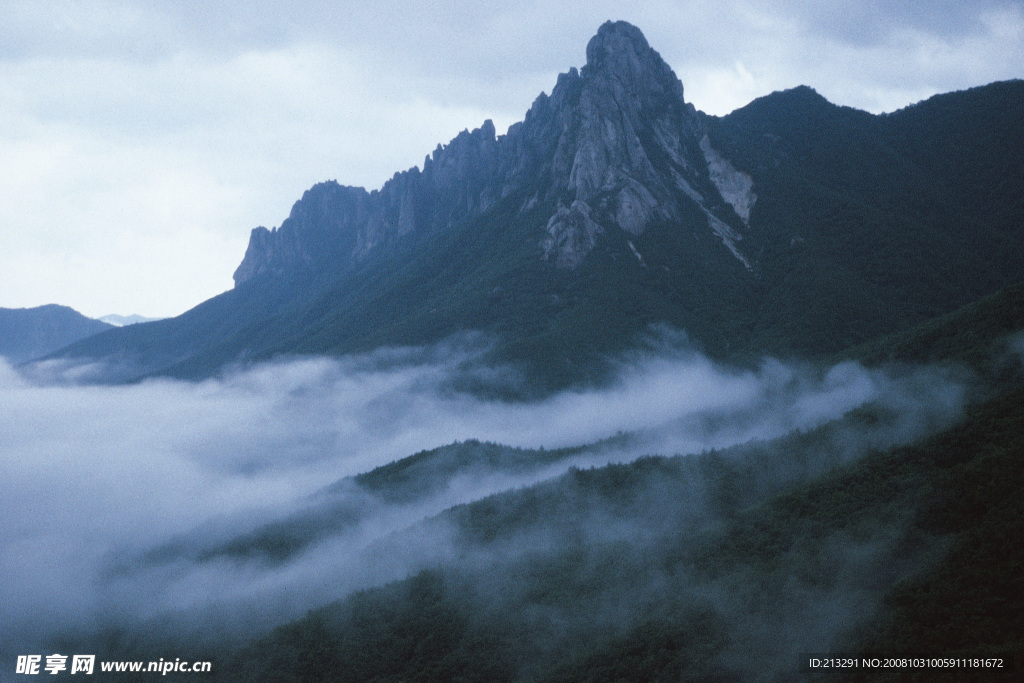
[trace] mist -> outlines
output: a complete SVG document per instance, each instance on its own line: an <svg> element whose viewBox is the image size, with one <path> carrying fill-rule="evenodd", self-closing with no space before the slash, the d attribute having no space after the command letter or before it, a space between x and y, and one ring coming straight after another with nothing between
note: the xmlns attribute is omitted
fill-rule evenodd
<svg viewBox="0 0 1024 683"><path fill-rule="evenodd" d="M41 366L19 370L0 364L0 576L0 629L5 633L4 656L47 651L56 642L82 642L103 632L145 631L166 642L233 642L253 636L356 590L404 578L420 569L467 557L467 538L442 514L451 507L551 480L582 468L632 461L643 455L699 453L813 429L866 405L881 406L893 416L882 425L837 437L829 457L838 463L868 449L906 442L957 420L968 396L964 374L928 367L870 369L848 362L829 368L766 359L756 370L723 367L694 352L665 348L623 359L614 380L600 388L563 392L528 403L489 399L453 389L452 375L474 365L472 352L444 346L427 349L397 349L337 359L305 358L235 370L199 383L156 378L123 387L78 383L89 371ZM470 440L545 451L544 457L523 450L515 467L458 465L437 486L400 500L367 489L352 478L419 452ZM277 557L244 550L266 529L303 530L297 545ZM475 561L537 548L541 540L518 538L513 545L476 549ZM593 532L605 540L628 536L635 530L594 522ZM497 384L519 381L513 369L473 369Z"/></svg>

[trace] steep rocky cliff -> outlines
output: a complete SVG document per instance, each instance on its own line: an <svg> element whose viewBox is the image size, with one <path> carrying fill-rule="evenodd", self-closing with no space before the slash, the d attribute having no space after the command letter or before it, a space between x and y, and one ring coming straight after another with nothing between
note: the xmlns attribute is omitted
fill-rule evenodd
<svg viewBox="0 0 1024 683"><path fill-rule="evenodd" d="M486 214L501 199L517 193L526 193L520 211L547 206L544 237L538 243L538 257L552 260L560 267L577 268L593 248L599 233L617 229L639 236L656 220L682 222L682 204L696 204L705 218L690 228L711 230L743 265L750 265L741 248L743 227L755 197L749 176L737 172L711 145L694 107L684 101L682 84L637 28L624 22L607 22L587 46L587 64L560 76L550 96L540 95L522 121L497 138L491 120L472 132L465 131L445 146L439 145L422 167L397 174L377 192L325 183L308 190L279 229L255 228L244 259L234 275L237 284L260 275L344 267L412 232L451 228L451 224Z"/></svg>

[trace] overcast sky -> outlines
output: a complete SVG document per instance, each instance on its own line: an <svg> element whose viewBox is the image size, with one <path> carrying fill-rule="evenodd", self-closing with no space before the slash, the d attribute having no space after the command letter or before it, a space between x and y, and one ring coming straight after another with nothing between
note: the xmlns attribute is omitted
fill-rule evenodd
<svg viewBox="0 0 1024 683"><path fill-rule="evenodd" d="M788 2L766 0L526 2L501 1L277 2L139 0L36 3L0 0L0 308L63 303L94 317L110 313L173 316L232 286L231 274L241 259L252 227L278 226L307 187L326 179L376 189L395 172L418 164L437 145L491 117L501 133L523 115L538 92L550 90L558 73L583 64L586 43L605 19L624 19L638 25L684 83L686 99L705 112L722 115L760 95L802 84L810 85L834 102L881 113L939 93L1024 76L1024 0L831 0Z"/></svg>

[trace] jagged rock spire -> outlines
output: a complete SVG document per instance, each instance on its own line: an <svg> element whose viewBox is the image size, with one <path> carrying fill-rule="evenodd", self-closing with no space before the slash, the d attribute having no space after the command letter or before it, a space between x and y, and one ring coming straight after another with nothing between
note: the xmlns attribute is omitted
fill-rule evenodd
<svg viewBox="0 0 1024 683"><path fill-rule="evenodd" d="M559 202L546 227L548 235L542 243L545 256L561 267L576 268L596 244L598 234L617 227L633 235L640 235L656 222L681 223L685 207L696 203L706 218L689 227L713 231L744 265L750 265L737 247L741 217L723 206L716 177L709 175L709 148L697 111L684 100L682 83L636 27L622 21L604 23L587 46L587 64L578 75L573 70L561 77L550 99L556 118L566 122L561 131L552 166L556 180L556 191L569 190L572 199Z"/></svg>
<svg viewBox="0 0 1024 683"><path fill-rule="evenodd" d="M550 97L538 96L523 122L499 137L490 121L475 131L465 131L427 158L423 167L397 174L378 192L324 185L303 199L278 231L256 230L235 278L237 284L259 275L338 268L364 258L412 232L438 230L485 213L506 197L518 196L524 211L543 206L549 219L536 227L545 231L538 241L540 255L567 269L579 266L597 244L600 233L620 229L635 237L657 222L682 223L685 207L696 202L708 217L691 228L714 231L737 257L746 263L736 246L740 218L725 209L708 168L706 144L698 113L683 100L683 84L635 26L620 21L604 23L586 46L587 65L560 75Z"/></svg>
<svg viewBox="0 0 1024 683"><path fill-rule="evenodd" d="M642 33L638 28L624 21L608 21L600 27L597 33L589 42L586 50L587 62L585 70L617 79L623 87L635 94L648 95L668 95L683 102L683 84L655 50L650 47Z"/></svg>

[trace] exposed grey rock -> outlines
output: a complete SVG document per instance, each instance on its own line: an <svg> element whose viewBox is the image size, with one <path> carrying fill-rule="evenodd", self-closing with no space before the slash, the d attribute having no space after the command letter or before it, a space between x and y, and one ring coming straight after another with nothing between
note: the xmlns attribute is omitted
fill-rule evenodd
<svg viewBox="0 0 1024 683"><path fill-rule="evenodd" d="M716 236L720 238L722 242L729 250L748 270L752 270L752 266L739 249L736 243L742 238L730 226L719 219L711 212L706 209L705 210L709 226Z"/></svg>
<svg viewBox="0 0 1024 683"><path fill-rule="evenodd" d="M603 228L592 219L592 209L584 202L576 199L568 210L563 206L559 206L557 211L549 220L546 227L548 235L543 242L544 258L550 258L554 255L557 267L573 268L579 265L594 246L599 233L603 232Z"/></svg>
<svg viewBox="0 0 1024 683"><path fill-rule="evenodd" d="M646 264L642 256L636 248L632 241L627 241L627 244L631 252L637 259L640 264L646 267Z"/></svg>
<svg viewBox="0 0 1024 683"><path fill-rule="evenodd" d="M555 115L566 120L551 164L558 184L595 210L587 218L608 229L619 228L633 235L642 235L655 221L679 222L683 203L696 202L708 217L707 226L689 226L693 229L711 229L746 267L751 267L736 245L741 236L727 223L716 200L719 193L700 142L706 136L694 108L683 100L683 85L635 27L621 22L604 24L587 46L587 64L578 75L574 70L560 78L549 102L566 110ZM573 251L555 262L564 267L577 267L596 242L591 240L565 240L565 246ZM723 164L715 173L740 208L743 188L725 184L738 182ZM560 207L548 223L548 232L566 224ZM543 244L547 258L560 248L547 237Z"/></svg>
<svg viewBox="0 0 1024 683"><path fill-rule="evenodd" d="M261 227L253 229L244 259L234 274L236 285L259 275L279 276L326 267L334 260L355 249L357 232L369 223L375 209L369 194L361 188L345 187L331 181L319 184L305 192L301 200L295 203L289 216L278 229L271 230Z"/></svg>
<svg viewBox="0 0 1024 683"><path fill-rule="evenodd" d="M679 223L685 205L696 202L709 217L707 225L687 225L691 230L712 230L732 253L749 266L737 246L740 224L727 208L729 204L745 225L754 197L749 180L711 150L695 109L683 100L683 85L638 29L624 22L607 22L587 45L587 65L560 75L550 95L540 94L522 121L499 137L489 119L478 130L462 132L447 145L439 145L419 169L398 173L377 192L326 183L314 187L297 202L289 218L277 230L254 229L244 260L235 273L236 285L258 276L335 269L364 258L402 237L418 231L445 230L457 222L490 212L501 200L514 195L521 214L543 207L552 212L546 222L538 225L540 254L563 268L577 268L596 245L599 233L619 229L638 237L656 223Z"/></svg>
<svg viewBox="0 0 1024 683"><path fill-rule="evenodd" d="M649 222L652 216L659 209L659 203L647 188L633 179L627 179L625 184L616 197L615 221L623 229L635 235L641 234Z"/></svg>
<svg viewBox="0 0 1024 683"><path fill-rule="evenodd" d="M729 203L744 224L749 224L750 212L756 200L756 195L753 191L753 181L750 176L734 168L732 164L718 153L711 145L709 137L705 134L701 139L700 144L708 165L710 178L725 201Z"/></svg>

